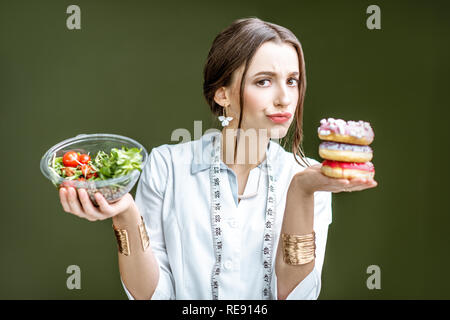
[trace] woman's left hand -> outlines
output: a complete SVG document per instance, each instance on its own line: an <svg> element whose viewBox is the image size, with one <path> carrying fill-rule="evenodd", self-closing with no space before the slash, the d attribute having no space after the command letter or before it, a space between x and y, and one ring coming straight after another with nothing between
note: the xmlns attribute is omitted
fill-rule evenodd
<svg viewBox="0 0 450 320"><path fill-rule="evenodd" d="M379 184L372 178L358 178L346 179L332 178L325 175L321 172L322 164L316 164L296 174L292 179L290 187L297 189L307 194L312 194L317 191L327 191L336 193L358 191L376 187Z"/></svg>

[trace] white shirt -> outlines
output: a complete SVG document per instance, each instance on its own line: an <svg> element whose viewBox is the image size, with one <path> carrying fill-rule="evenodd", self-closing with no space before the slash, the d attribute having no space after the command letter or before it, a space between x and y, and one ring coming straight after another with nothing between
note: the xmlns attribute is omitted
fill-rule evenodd
<svg viewBox="0 0 450 320"><path fill-rule="evenodd" d="M173 145L165 144L151 150L148 161L142 172L136 191L135 202L144 219L150 240L150 244L159 264L160 278L152 299L212 299L211 274L215 260L211 227L211 217L209 169L211 165L212 135L220 135L220 131L205 134L198 140ZM222 269L219 278L219 299L242 300L262 299L263 279L263 258L262 254L268 179L265 171L261 169L261 164L250 171L244 195L252 193L257 189L259 176L261 172L258 195L252 198L241 199L239 203L237 198L238 188L236 174L221 160L221 172L224 213L223 234ZM331 192L314 192L314 230L316 234L316 257L314 270L292 290L286 299L318 299L321 287L321 274L324 258L328 229L328 225L332 222ZM267 151L267 155L272 163L276 186L276 210L272 266L272 297L277 300L277 280L275 270L276 251L285 209L287 191L292 178L296 173L305 169L296 162L292 153L286 151L277 143L270 140ZM122 281L124 289L129 299L134 299L126 287ZM316 160L308 158L310 164L317 164Z"/></svg>

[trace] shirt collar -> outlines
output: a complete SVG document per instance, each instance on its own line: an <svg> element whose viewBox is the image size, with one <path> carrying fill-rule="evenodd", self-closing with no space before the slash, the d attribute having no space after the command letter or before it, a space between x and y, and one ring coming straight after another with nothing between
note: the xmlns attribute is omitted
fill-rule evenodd
<svg viewBox="0 0 450 320"><path fill-rule="evenodd" d="M214 136L218 136L222 133L219 131L215 131L213 132L205 133L202 137L193 143L192 142L193 160L191 166L191 174L195 174L199 172L210 168L212 164L211 163L212 142ZM270 140L269 142L267 155L272 163L275 163L275 161L280 152L285 150L276 142ZM229 169L222 161L220 163L221 169ZM262 163L257 166L261 167Z"/></svg>

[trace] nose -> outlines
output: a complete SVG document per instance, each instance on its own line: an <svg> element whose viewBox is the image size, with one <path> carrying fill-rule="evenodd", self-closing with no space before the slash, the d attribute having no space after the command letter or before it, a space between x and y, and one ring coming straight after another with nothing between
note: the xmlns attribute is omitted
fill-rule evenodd
<svg viewBox="0 0 450 320"><path fill-rule="evenodd" d="M291 102L291 98L289 95L288 87L284 84L280 84L278 88L277 95L275 101L275 105L278 106L283 107L288 106Z"/></svg>

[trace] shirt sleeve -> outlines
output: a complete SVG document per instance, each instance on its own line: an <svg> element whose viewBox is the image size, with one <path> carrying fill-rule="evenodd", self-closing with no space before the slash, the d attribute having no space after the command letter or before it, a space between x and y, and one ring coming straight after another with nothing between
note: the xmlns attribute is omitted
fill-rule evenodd
<svg viewBox="0 0 450 320"><path fill-rule="evenodd" d="M135 202L144 220L150 241L150 246L158 263L159 269L159 280L155 291L151 299L156 300L161 299L166 300L171 299L175 299L174 281L170 266L166 249L162 215L163 217L164 196L170 173L171 164L170 159L170 153L167 147L161 146L162 147L153 148L149 156L149 160L143 170L138 184L135 198ZM134 300L134 298L126 287L121 277L121 281L125 292L130 300Z"/></svg>
<svg viewBox="0 0 450 320"><path fill-rule="evenodd" d="M324 261L325 251L329 224L332 222L332 193L321 191L314 193L314 226L313 228L316 234L316 252L315 265L313 269L291 292L286 298L286 300L316 300L319 296L321 288L321 274ZM271 285L274 299L278 299L277 288L277 280L276 273L274 270Z"/></svg>

